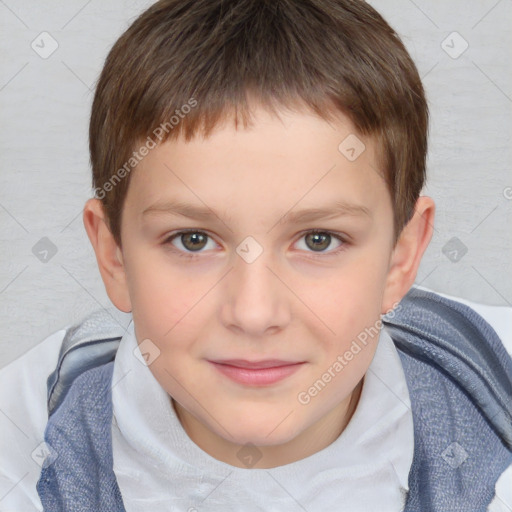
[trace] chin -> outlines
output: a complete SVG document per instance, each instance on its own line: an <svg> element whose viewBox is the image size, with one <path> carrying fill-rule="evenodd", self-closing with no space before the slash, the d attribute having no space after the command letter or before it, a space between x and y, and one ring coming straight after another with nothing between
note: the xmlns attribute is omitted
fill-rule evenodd
<svg viewBox="0 0 512 512"><path fill-rule="evenodd" d="M300 432L296 424L284 425L294 416L292 415L283 422L286 415L282 415L279 419L273 420L259 421L255 423L247 422L239 422L227 428L232 436L227 440L235 444L244 445L249 443L258 446L276 446L285 444L293 440ZM217 432L225 438L226 432Z"/></svg>
<svg viewBox="0 0 512 512"><path fill-rule="evenodd" d="M281 446L293 440L295 436L286 434L278 436L273 435L266 437L268 436L260 431L254 433L245 431L241 432L233 433L233 437L228 439L232 443L237 445L244 446L249 444L259 447L264 447Z"/></svg>

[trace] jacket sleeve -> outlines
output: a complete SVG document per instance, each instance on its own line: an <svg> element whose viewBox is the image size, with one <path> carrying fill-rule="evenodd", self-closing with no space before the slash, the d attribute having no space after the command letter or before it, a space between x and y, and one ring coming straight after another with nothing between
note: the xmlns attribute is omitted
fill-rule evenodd
<svg viewBox="0 0 512 512"><path fill-rule="evenodd" d="M39 479L44 452L43 438L47 419L47 377L55 367L60 349L66 330L64 329L51 335L20 357L0 370L0 512L43 511L36 489L36 484Z"/></svg>
<svg viewBox="0 0 512 512"><path fill-rule="evenodd" d="M470 303L469 305L487 321L494 329L500 337L508 353L512 358L512 308L508 307L484 306ZM496 484L496 495L488 508L488 512L500 512L512 510L512 464L501 476Z"/></svg>
<svg viewBox="0 0 512 512"><path fill-rule="evenodd" d="M509 355L512 357L512 307L504 306L489 306L447 295L440 294L449 299L460 302L472 308L490 324L497 333ZM501 475L496 484L496 496L487 508L488 512L502 512L512 510L512 466L509 466L507 470Z"/></svg>

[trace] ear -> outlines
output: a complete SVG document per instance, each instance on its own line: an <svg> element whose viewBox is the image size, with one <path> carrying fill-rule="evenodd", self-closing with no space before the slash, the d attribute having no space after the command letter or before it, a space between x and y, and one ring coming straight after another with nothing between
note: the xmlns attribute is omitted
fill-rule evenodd
<svg viewBox="0 0 512 512"><path fill-rule="evenodd" d="M104 213L103 207L100 200L96 199L91 199L86 202L83 212L83 221L90 241L94 249L100 273L108 295L110 299L117 308L124 312L131 312L131 305L128 290L125 267L123 261L121 248L117 244L107 224Z"/></svg>
<svg viewBox="0 0 512 512"><path fill-rule="evenodd" d="M391 257L382 306L382 314L389 312L395 304L399 302L412 286L415 280L422 257L432 237L435 209L435 205L432 199L422 195L417 200L414 213L411 219L403 229L393 250Z"/></svg>

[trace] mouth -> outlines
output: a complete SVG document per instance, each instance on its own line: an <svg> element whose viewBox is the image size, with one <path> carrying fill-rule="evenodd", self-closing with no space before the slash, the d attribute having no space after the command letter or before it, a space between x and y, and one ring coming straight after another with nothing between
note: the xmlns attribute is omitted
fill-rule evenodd
<svg viewBox="0 0 512 512"><path fill-rule="evenodd" d="M277 360L250 361L242 360L225 360L221 361L209 361L221 374L242 385L257 387L272 385L286 378L294 373L302 367L305 363L304 361L300 362L296 362Z"/></svg>

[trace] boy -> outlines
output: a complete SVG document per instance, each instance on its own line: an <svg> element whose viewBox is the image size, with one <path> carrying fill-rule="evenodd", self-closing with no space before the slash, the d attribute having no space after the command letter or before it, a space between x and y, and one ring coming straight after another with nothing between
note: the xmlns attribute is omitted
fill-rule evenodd
<svg viewBox="0 0 512 512"><path fill-rule="evenodd" d="M499 338L509 311L494 311L494 329L468 306L410 286L432 234L434 203L420 194L424 182L428 115L423 89L416 68L395 33L369 5L354 0L267 1L158 1L138 18L112 48L98 83L91 115L90 146L95 196L84 207L84 221L108 295L116 307L134 317L126 332L101 312L45 340L43 364L35 369L36 353L2 372L2 385L20 394L1 398L5 417L20 418L26 439L9 438L2 450L2 506L6 510L348 510L499 510L512 472L512 361ZM42 463L37 472L26 459Z"/></svg>

